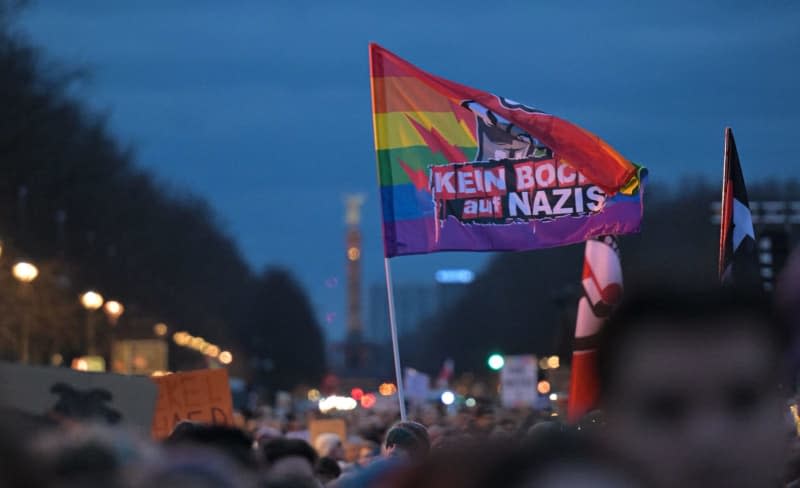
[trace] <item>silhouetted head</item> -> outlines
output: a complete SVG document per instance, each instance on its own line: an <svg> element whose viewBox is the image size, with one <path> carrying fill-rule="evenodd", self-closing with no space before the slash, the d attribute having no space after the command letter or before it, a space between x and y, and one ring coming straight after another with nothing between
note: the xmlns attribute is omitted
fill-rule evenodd
<svg viewBox="0 0 800 488"><path fill-rule="evenodd" d="M388 431L384 443L384 448L386 456L406 456L413 460L418 460L424 458L430 450L430 439L426 427L419 423L410 421L404 421L396 424Z"/></svg>
<svg viewBox="0 0 800 488"><path fill-rule="evenodd" d="M317 462L315 468L315 474L317 478L322 484L326 484L336 479L341 475L342 471L338 463L335 459L327 457L321 457Z"/></svg>
<svg viewBox="0 0 800 488"><path fill-rule="evenodd" d="M310 444L300 439L281 438L268 441L261 448L263 459L267 466L269 475L274 478L291 477L306 477L313 478L318 456L316 452Z"/></svg>
<svg viewBox="0 0 800 488"><path fill-rule="evenodd" d="M246 433L239 429L227 426L211 425L186 421L178 424L165 442L168 445L188 444L202 446L220 451L247 468L255 468L256 464L252 449L253 441Z"/></svg>
<svg viewBox="0 0 800 488"><path fill-rule="evenodd" d="M320 457L326 457L331 458L337 461L345 461L345 453L343 444L341 438L336 433L323 433L318 435L314 442L315 449Z"/></svg>

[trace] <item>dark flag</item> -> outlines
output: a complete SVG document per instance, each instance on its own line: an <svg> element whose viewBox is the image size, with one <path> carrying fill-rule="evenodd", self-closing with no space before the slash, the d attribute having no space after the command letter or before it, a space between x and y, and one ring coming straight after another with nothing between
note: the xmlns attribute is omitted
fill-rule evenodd
<svg viewBox="0 0 800 488"><path fill-rule="evenodd" d="M761 282L754 229L743 175L733 135L732 129L728 127L725 131L725 144L721 209L719 267L720 279L724 285L732 285L745 288L761 289Z"/></svg>

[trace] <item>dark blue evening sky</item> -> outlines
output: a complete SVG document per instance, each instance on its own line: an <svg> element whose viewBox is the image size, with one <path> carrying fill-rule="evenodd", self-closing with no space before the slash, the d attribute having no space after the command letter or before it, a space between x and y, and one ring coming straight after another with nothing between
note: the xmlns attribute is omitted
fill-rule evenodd
<svg viewBox="0 0 800 488"><path fill-rule="evenodd" d="M167 182L208 198L254 268L276 263L291 268L307 288L321 318L330 310L338 317L327 329L332 337L341 334L343 319L344 226L342 196L347 192L367 193L363 224L365 284L381 281L383 269L369 94L367 43L373 39L423 68L459 82L498 93L567 118L599 134L629 158L650 167L651 181L678 182L683 174L702 175L714 180L720 177L723 126L733 125L747 178L799 175L800 125L800 1L613 1L515 2L505 1L413 2L153 0L128 1L88 0L37 0L21 18L24 31L56 61L88 68L93 75L77 92L109 116L110 127L121 140L136 147L139 162ZM487 255L459 253L401 258L393 263L397 281L430 281L439 266L464 266L480 269ZM327 277L339 277L339 288L326 288Z"/></svg>

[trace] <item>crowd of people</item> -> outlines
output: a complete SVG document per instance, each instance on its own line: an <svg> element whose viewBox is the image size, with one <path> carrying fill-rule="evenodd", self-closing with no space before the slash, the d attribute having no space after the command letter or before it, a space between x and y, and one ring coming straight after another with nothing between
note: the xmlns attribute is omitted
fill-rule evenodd
<svg viewBox="0 0 800 488"><path fill-rule="evenodd" d="M412 421L399 421L394 413L360 410L343 415L347 436L326 432L311 438L305 417L289 413L280 414L265 407L235 427L180 422L167 439L156 442L124 428L60 416L32 416L9 411L0 416L0 487L67 487L98 486L142 488L163 487L446 487L767 487L800 486L800 443L796 419L791 415L799 344L792 333L800 313L797 291L777 293L777 300L726 290L661 290L633 293L605 325L599 340L596 368L600 386L599 408L574 425L548 413L502 409L490 403L451 412L433 408L411 410Z"/></svg>

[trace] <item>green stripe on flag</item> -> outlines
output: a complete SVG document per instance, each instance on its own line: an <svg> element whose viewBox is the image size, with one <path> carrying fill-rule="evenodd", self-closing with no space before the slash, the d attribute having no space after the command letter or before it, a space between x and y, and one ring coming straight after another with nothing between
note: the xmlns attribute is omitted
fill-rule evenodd
<svg viewBox="0 0 800 488"><path fill-rule="evenodd" d="M411 183L411 179L400 163L402 161L412 171L422 170L427 177L429 165L448 164L446 158L440 153L433 153L428 146L415 146L411 147L379 150L377 154L380 186L387 186ZM471 157L476 151L477 147L459 147L463 153Z"/></svg>

